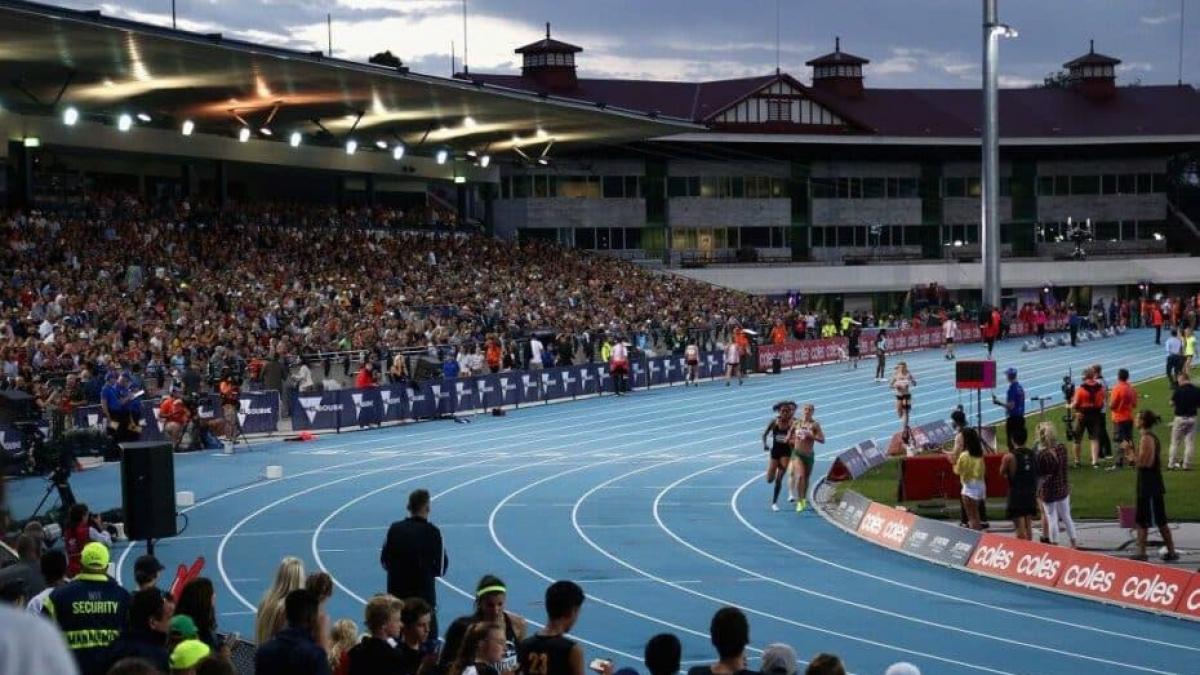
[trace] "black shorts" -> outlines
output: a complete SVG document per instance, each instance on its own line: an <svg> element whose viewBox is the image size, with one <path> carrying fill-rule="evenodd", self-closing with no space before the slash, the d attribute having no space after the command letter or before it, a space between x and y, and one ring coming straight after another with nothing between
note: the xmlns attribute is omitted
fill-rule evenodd
<svg viewBox="0 0 1200 675"><path fill-rule="evenodd" d="M902 395L897 395L896 399L899 405L905 410L911 410L912 406L911 398L911 394L904 394Z"/></svg>
<svg viewBox="0 0 1200 675"><path fill-rule="evenodd" d="M698 360L687 360L686 363L687 366L692 367L698 366L699 364Z"/></svg>
<svg viewBox="0 0 1200 675"><path fill-rule="evenodd" d="M1142 527L1165 527L1168 522L1163 493L1155 495L1138 495L1136 502L1135 522Z"/></svg>
<svg viewBox="0 0 1200 675"><path fill-rule="evenodd" d="M1118 445L1123 442L1128 442L1132 443L1133 439L1133 420L1114 422L1114 442Z"/></svg>
<svg viewBox="0 0 1200 675"><path fill-rule="evenodd" d="M787 459L791 456L792 450L791 446L786 444L773 444L770 451L770 458L773 460Z"/></svg>
<svg viewBox="0 0 1200 675"><path fill-rule="evenodd" d="M945 338L945 344L948 345L954 344L955 340L953 337L947 337L949 338Z"/></svg>
<svg viewBox="0 0 1200 675"><path fill-rule="evenodd" d="M1022 416L1010 416L1005 418L1005 428L1007 436L1011 441L1014 429L1019 427L1026 430L1025 418Z"/></svg>
<svg viewBox="0 0 1200 675"><path fill-rule="evenodd" d="M1076 436L1078 440L1082 440L1086 432L1092 440L1098 440L1100 436L1102 426L1104 422L1102 413L1097 409L1089 409L1081 413L1076 428Z"/></svg>

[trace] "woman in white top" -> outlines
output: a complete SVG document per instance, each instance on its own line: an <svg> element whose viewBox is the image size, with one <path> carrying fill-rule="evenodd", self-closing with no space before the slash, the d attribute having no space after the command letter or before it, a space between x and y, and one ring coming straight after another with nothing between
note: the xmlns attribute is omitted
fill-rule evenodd
<svg viewBox="0 0 1200 675"><path fill-rule="evenodd" d="M958 325L953 316L948 316L943 323L945 358L949 360L955 359L955 343L958 332Z"/></svg>
<svg viewBox="0 0 1200 675"><path fill-rule="evenodd" d="M901 361L897 363L896 367L890 381L890 386L895 393L897 415L902 421L902 428L907 428L909 424L909 418L912 406L912 396L911 392L917 383L915 376L909 371L906 362Z"/></svg>
<svg viewBox="0 0 1200 675"><path fill-rule="evenodd" d="M698 386L698 378L699 350L697 344L691 343L686 346L684 354L686 371L685 387L689 384Z"/></svg>
<svg viewBox="0 0 1200 675"><path fill-rule="evenodd" d="M742 375L740 367L741 354L741 350L735 339L731 338L724 351L725 361L725 382L726 386L730 386L730 381L732 377L736 375L740 386L742 379Z"/></svg>

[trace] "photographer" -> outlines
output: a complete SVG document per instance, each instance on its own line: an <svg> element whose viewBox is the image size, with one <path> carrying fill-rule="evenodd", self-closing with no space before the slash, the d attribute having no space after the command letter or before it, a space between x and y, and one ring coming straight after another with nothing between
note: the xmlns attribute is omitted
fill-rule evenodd
<svg viewBox="0 0 1200 675"><path fill-rule="evenodd" d="M180 443L185 429L192 416L191 412L181 397L180 388L172 386L159 406L158 417L165 436L177 447Z"/></svg>
<svg viewBox="0 0 1200 675"><path fill-rule="evenodd" d="M219 385L220 402L227 435L230 441L234 440L239 426L237 415L240 405L240 388L242 381L240 377L234 374L233 369L226 368L222 370L222 375Z"/></svg>
<svg viewBox="0 0 1200 675"><path fill-rule="evenodd" d="M112 546L112 539L103 520L99 514L91 513L87 505L83 503L76 503L69 508L63 530L63 536L64 546L68 561L67 577L75 577L81 571L81 554L84 547L89 543L94 541L102 543L108 546Z"/></svg>

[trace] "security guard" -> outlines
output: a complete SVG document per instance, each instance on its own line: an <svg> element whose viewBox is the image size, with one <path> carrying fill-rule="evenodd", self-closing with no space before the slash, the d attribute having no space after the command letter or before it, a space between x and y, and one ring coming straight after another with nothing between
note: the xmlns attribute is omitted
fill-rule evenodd
<svg viewBox="0 0 1200 675"><path fill-rule="evenodd" d="M106 574L110 559L106 545L92 541L82 549L81 558L82 571L69 583L52 592L44 605L43 612L58 624L79 666L82 675L104 675L108 647L126 627L130 594Z"/></svg>

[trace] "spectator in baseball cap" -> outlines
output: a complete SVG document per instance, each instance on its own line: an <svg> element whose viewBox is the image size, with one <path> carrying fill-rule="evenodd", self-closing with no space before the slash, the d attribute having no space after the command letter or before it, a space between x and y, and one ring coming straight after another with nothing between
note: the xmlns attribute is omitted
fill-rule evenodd
<svg viewBox="0 0 1200 675"><path fill-rule="evenodd" d="M156 586L161 572L165 569L155 556L151 555L143 555L136 560L134 566L134 576L139 590L143 590Z"/></svg>
<svg viewBox="0 0 1200 675"><path fill-rule="evenodd" d="M131 595L107 574L110 557L108 548L100 542L91 542L82 548L80 556L81 571L73 581L53 591L43 604L43 612L53 620L64 634L83 675L101 675L107 665L107 655L110 645L127 624Z"/></svg>
<svg viewBox="0 0 1200 675"><path fill-rule="evenodd" d="M194 639L189 639L181 642L172 650L170 658L171 675L194 675L197 667L211 652L210 647L202 641Z"/></svg>

